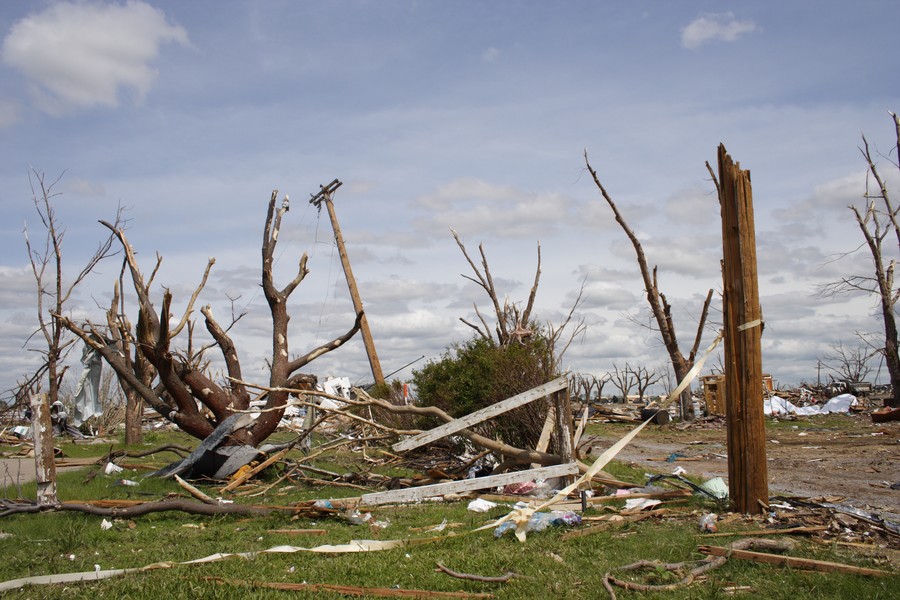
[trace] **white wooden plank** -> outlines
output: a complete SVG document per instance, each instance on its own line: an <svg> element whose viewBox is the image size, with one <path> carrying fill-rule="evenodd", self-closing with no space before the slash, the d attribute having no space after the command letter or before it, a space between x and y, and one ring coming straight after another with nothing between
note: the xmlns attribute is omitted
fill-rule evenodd
<svg viewBox="0 0 900 600"><path fill-rule="evenodd" d="M501 474L410 488L365 494L360 497L360 503L364 505L375 505L393 503L407 503L441 495L502 486L509 484L578 474L579 470L578 464L573 462L534 469Z"/></svg>
<svg viewBox="0 0 900 600"><path fill-rule="evenodd" d="M581 419L574 435L573 442L573 446L577 449L580 442L581 437L584 431L588 419L589 407L590 406L586 405L583 412Z"/></svg>
<svg viewBox="0 0 900 600"><path fill-rule="evenodd" d="M413 449L442 438L536 400L568 386L568 381L566 375L557 379L477 411L470 414L394 444L391 448L396 452L405 451Z"/></svg>
<svg viewBox="0 0 900 600"><path fill-rule="evenodd" d="M538 452L546 452L549 445L550 438L556 424L555 413L555 406L551 402L538 443L535 449ZM541 465L537 463L532 463L532 468L537 468Z"/></svg>

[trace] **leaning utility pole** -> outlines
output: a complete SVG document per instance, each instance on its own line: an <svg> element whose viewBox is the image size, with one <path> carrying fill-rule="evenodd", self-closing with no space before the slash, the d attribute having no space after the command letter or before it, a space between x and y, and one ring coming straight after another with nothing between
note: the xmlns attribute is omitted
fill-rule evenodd
<svg viewBox="0 0 900 600"><path fill-rule="evenodd" d="M754 218L750 172L741 169L721 144L718 148L718 190L722 217L725 348L726 426L728 455L729 494L735 510L742 513L759 514L767 508L768 488L762 384L761 336L763 325L759 297Z"/></svg>
<svg viewBox="0 0 900 600"><path fill-rule="evenodd" d="M333 205L332 200L332 195L343 183L336 178L326 186L320 186L320 192L311 198L310 203L320 209L323 202L325 204L333 229L335 239L350 293L354 308L357 314L362 314L360 322L360 329L373 376L376 384L383 384L385 380L365 314L351 267Z"/></svg>

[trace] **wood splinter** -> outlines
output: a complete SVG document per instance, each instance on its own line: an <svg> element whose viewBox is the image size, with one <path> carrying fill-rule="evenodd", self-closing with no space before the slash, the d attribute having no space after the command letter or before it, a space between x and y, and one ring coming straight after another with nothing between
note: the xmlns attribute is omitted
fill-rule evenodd
<svg viewBox="0 0 900 600"><path fill-rule="evenodd" d="M445 573L456 578L483 582L498 583L504 583L515 577L519 577L521 576L513 572L508 572L501 576L484 576L473 574L462 573L454 571L444 566L441 562L437 562L435 571Z"/></svg>

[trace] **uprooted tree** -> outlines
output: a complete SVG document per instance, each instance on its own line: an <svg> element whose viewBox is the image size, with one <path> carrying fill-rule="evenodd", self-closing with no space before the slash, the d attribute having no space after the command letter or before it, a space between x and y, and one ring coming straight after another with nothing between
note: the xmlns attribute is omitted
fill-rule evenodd
<svg viewBox="0 0 900 600"><path fill-rule="evenodd" d="M644 285L648 305L658 328L659 333L670 359L676 380L680 382L685 378L693 366L699 349L713 293L712 288L708 292L700 316L693 344L687 355L682 352L676 333L671 307L665 296L660 290L657 277L657 266L650 269L641 242L627 223L610 195L602 184L597 173L592 167L585 151L585 164L602 196L613 212L615 219L631 242L634 249ZM687 384L679 398L679 406L682 419L687 420L693 419L694 413L691 391L691 386Z"/></svg>
<svg viewBox="0 0 900 600"><path fill-rule="evenodd" d="M165 288L158 311L151 299L151 284L162 260L159 256L150 278L146 281L133 250L123 230L107 223L102 223L112 231L125 252L125 259L138 304L136 325L110 316L107 327L88 322L80 324L66 318L61 319L65 326L98 351L124 384L157 412L194 437L204 439L230 416L249 409L252 398L244 382L238 349L228 332L236 320L224 328L215 318L209 305L201 309L205 326L214 342L197 348L193 340L194 323L190 315L216 259L210 260L180 319L172 320L172 293ZM346 333L299 356L290 354L288 299L308 274L306 252L301 258L296 276L281 289L277 288L273 277L274 255L283 215L290 209L287 195L276 209L278 191L274 190L269 201L262 242L262 289L270 310L272 325L272 346L269 385L259 417L231 432L226 443L256 446L274 431L282 417L289 398L288 389L308 389L315 384L315 377L298 371L318 357L343 345L359 330L361 313L357 314L355 322ZM220 382L210 374L208 352L218 347L228 377ZM122 351L126 340L134 350L130 356ZM178 337L186 331L186 339Z"/></svg>

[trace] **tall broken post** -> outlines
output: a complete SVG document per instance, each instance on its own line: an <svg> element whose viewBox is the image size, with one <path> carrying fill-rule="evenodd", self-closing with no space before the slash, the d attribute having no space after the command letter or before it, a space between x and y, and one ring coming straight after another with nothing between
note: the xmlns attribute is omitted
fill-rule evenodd
<svg viewBox="0 0 900 600"><path fill-rule="evenodd" d="M718 146L718 188L722 221L723 249L723 289L726 419L728 458L729 492L734 510L743 513L755 514L763 512L768 502L768 490L762 381L761 336L763 325L759 297L753 205L750 172L742 170L727 153L724 144Z"/></svg>
<svg viewBox="0 0 900 600"><path fill-rule="evenodd" d="M56 468L55 464L53 434L49 403L46 394L35 394L30 397L30 405L32 416L32 434L36 472L36 498L38 506L53 506L58 505Z"/></svg>
<svg viewBox="0 0 900 600"><path fill-rule="evenodd" d="M572 423L573 419L570 393L568 384L562 389L557 391L550 396L550 406L555 419L555 444L557 452L565 464L573 461L575 456ZM574 476L567 476L565 480L565 485L571 484L574 480Z"/></svg>
<svg viewBox="0 0 900 600"><path fill-rule="evenodd" d="M332 226L335 240L347 282L354 308L357 314L362 314L360 322L360 329L372 373L376 385L386 383L376 351L373 339L362 304L356 282L351 267L340 228L332 201L332 195L343 183L337 179L335 179L326 186L321 186L320 192L311 198L310 203L321 209L321 203L325 204Z"/></svg>

